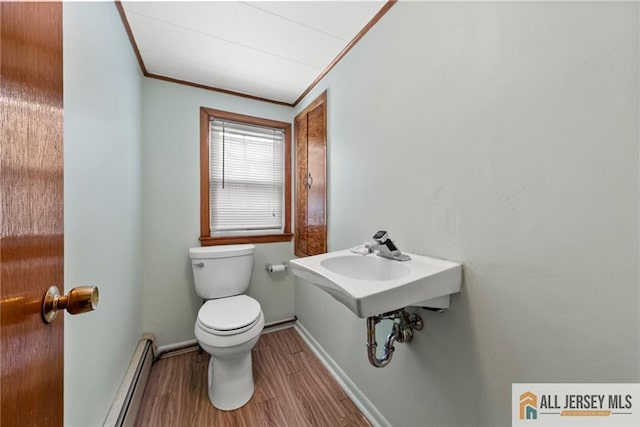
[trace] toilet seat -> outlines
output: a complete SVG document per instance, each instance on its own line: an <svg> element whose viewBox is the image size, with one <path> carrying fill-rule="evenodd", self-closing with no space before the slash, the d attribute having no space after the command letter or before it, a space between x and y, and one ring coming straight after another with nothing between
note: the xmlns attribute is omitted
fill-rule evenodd
<svg viewBox="0 0 640 427"><path fill-rule="evenodd" d="M262 313L260 305L257 301L246 295L237 295L230 297L222 298L208 301L200 308L197 318L197 325L204 331L211 334L220 336L235 335L240 334L252 328L260 321Z"/></svg>
<svg viewBox="0 0 640 427"><path fill-rule="evenodd" d="M210 354L214 354L214 349L217 354L222 354L223 349L230 349L245 345L258 337L261 333L264 327L264 316L261 310L258 319L245 327L236 330L226 331L222 331L214 330L204 327L200 321L196 321L194 329L195 336L201 347Z"/></svg>

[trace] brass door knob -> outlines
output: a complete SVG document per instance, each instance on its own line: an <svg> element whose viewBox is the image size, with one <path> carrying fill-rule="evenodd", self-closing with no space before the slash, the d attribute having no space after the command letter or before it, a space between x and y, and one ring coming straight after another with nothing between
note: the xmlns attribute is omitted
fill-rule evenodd
<svg viewBox="0 0 640 427"><path fill-rule="evenodd" d="M57 317L57 311L66 309L71 314L79 314L95 310L98 304L99 298L98 288L89 286L83 287L78 287L71 289L67 295L61 296L57 286L51 286L44 297L42 314L46 324L51 322Z"/></svg>

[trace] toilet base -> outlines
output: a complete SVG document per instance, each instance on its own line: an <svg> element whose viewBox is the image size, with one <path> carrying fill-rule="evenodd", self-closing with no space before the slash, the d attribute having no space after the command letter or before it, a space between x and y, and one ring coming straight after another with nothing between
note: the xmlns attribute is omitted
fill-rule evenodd
<svg viewBox="0 0 640 427"><path fill-rule="evenodd" d="M237 409L245 405L251 398L254 392L254 383L252 369L252 360L251 351L247 351L243 355L231 357L217 357L211 356L208 368L208 393L211 403L218 409L225 411L229 411Z"/></svg>

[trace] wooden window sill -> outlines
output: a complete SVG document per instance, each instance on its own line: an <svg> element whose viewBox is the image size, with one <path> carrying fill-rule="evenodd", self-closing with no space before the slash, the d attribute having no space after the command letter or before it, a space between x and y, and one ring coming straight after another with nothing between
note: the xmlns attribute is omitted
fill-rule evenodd
<svg viewBox="0 0 640 427"><path fill-rule="evenodd" d="M247 236L214 237L204 236L199 239L202 246L225 245L232 244L264 243L285 242L292 240L294 233L282 233L282 234Z"/></svg>

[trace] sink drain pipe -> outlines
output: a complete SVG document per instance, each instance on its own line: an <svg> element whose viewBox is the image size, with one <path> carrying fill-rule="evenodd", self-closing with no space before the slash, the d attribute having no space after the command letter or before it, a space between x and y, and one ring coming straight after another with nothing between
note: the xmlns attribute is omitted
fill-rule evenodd
<svg viewBox="0 0 640 427"><path fill-rule="evenodd" d="M380 368L387 366L391 360L395 349L394 344L396 341L402 343L411 341L413 337L413 330L423 330L423 320L416 314L410 313L403 308L375 316L367 317L367 352L369 362L374 366ZM386 337L383 349L383 354L381 358L377 358L377 344L375 334L376 324L385 319L393 320L393 326L391 331Z"/></svg>

